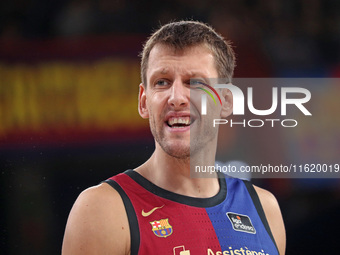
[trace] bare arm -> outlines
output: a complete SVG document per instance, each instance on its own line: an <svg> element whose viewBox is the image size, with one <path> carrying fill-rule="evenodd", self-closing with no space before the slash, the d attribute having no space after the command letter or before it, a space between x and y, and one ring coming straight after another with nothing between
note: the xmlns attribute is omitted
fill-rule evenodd
<svg viewBox="0 0 340 255"><path fill-rule="evenodd" d="M102 184L88 189L81 193L73 206L68 219L63 242L62 255L77 255L98 254L102 255L106 254L121 255L125 255L130 253L130 236L128 220L122 200L118 193L107 184Z"/></svg>
<svg viewBox="0 0 340 255"><path fill-rule="evenodd" d="M276 243L279 250L280 255L284 255L285 254L286 242L286 236L284 224L281 212L277 201L273 194L268 191L258 187L254 186L255 189L258 195L264 211L270 228Z"/></svg>

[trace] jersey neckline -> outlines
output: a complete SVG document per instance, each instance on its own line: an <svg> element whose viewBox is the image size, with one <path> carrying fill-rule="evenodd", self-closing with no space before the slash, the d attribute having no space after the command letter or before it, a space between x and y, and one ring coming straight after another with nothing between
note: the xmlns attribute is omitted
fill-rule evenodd
<svg viewBox="0 0 340 255"><path fill-rule="evenodd" d="M158 196L172 201L191 206L205 208L209 207L213 207L220 204L226 199L227 193L227 189L225 177L223 174L219 174L218 178L219 182L220 189L218 193L214 196L209 198L197 198L183 195L172 192L164 189L154 184L137 172L130 169L123 173L127 175L131 178L145 189L154 194Z"/></svg>

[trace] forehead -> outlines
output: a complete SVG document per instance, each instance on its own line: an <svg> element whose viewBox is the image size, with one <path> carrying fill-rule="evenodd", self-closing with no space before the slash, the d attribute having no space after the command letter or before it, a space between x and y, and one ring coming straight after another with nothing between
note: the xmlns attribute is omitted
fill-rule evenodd
<svg viewBox="0 0 340 255"><path fill-rule="evenodd" d="M161 44L156 44L150 52L148 64L147 77L151 75L156 72L164 74L171 72L175 72L191 74L199 72L202 75L212 78L217 77L217 71L215 65L215 60L212 52L206 45L202 44L181 49L174 49L173 47Z"/></svg>

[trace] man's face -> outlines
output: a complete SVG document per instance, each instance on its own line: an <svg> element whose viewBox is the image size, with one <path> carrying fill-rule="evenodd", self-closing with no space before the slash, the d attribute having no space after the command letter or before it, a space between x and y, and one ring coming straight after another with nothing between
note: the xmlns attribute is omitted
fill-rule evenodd
<svg viewBox="0 0 340 255"><path fill-rule="evenodd" d="M147 72L147 86L143 85L140 86L139 104L139 112L143 118L149 118L150 126L153 135L156 141L166 153L177 158L186 158L190 157L190 150L192 154L210 142L213 138L217 136L217 130L212 127L212 119L216 114L212 114L203 121L200 113L201 105L201 98L202 90L196 89L190 83L190 79L196 79L202 81L205 79L218 77L213 55L209 49L203 45L190 47L182 51L177 51L164 45L156 44L150 53ZM211 109L215 106L208 101L211 105ZM192 137L190 145L190 134Z"/></svg>

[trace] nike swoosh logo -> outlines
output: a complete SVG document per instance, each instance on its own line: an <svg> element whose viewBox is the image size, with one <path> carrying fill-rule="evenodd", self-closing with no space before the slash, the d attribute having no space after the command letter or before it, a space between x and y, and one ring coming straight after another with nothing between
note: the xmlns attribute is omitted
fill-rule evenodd
<svg viewBox="0 0 340 255"><path fill-rule="evenodd" d="M146 217L152 214L155 210L160 209L165 206L163 204L162 206L153 208L153 209L148 212L144 212L144 210L142 210L142 216Z"/></svg>

